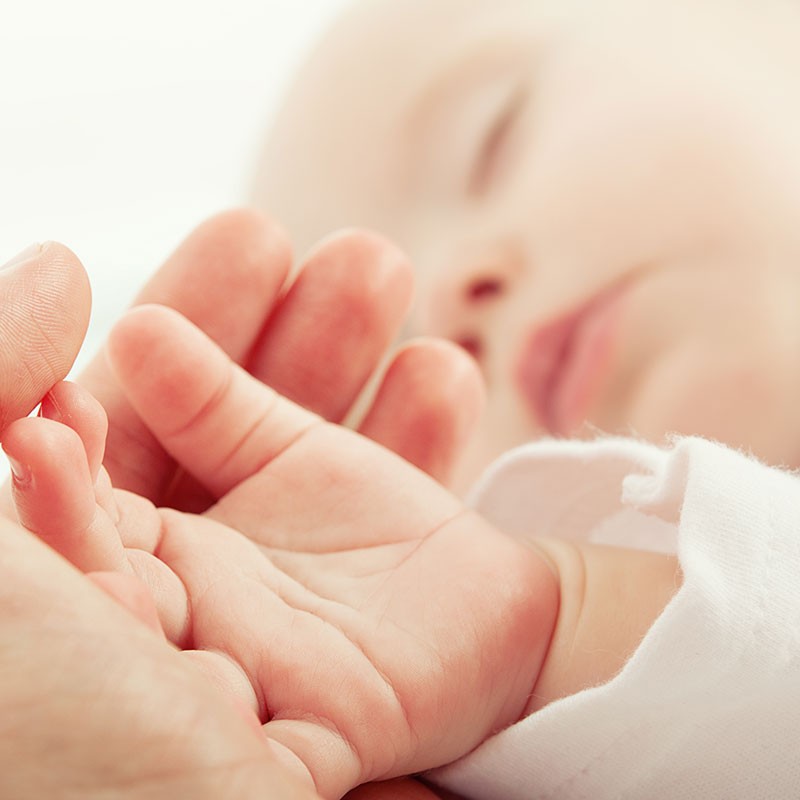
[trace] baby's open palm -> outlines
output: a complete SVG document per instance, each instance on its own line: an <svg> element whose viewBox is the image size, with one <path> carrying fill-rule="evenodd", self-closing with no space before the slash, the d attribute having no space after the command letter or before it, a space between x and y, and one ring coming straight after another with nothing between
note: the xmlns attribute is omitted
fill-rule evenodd
<svg viewBox="0 0 800 800"><path fill-rule="evenodd" d="M183 318L160 307L145 307L124 318L111 340L112 361L133 405L165 448L220 500L202 516L161 509L125 492L114 494L102 476L93 486L91 462L95 460L87 398L72 394L72 432L48 420L28 420L6 447L21 454L50 445L50 455L33 469L34 488L22 478L17 492L22 520L82 568L132 572L149 586L166 633L215 679L257 710L267 736L297 769L311 776L321 795L332 798L365 781L414 772L452 761L522 714L546 651L556 611L556 588L549 570L535 552L501 535L420 470L362 436L332 424L287 401L247 375ZM58 525L49 522L55 503L60 510ZM59 467L47 466L58 453Z"/></svg>

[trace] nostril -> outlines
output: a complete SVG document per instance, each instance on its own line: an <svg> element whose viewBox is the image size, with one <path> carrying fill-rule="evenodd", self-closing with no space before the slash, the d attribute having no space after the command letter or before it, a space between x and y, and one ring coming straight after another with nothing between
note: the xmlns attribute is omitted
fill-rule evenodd
<svg viewBox="0 0 800 800"><path fill-rule="evenodd" d="M478 301L485 300L498 295L503 291L503 284L501 280L493 278L481 278L472 282L467 286L466 293L469 299Z"/></svg>
<svg viewBox="0 0 800 800"><path fill-rule="evenodd" d="M480 341L478 338L470 336L465 336L454 339L455 343L471 355L474 359L479 360L482 355L482 346Z"/></svg>

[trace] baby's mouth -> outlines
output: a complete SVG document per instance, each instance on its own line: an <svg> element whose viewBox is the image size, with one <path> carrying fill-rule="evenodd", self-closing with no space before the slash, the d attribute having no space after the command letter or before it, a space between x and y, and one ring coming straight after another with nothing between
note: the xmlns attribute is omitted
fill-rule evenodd
<svg viewBox="0 0 800 800"><path fill-rule="evenodd" d="M567 436L576 432L585 420L593 401L599 392L610 366L624 286L618 284L603 291L579 307L535 329L526 340L516 368L517 383L538 424L554 435Z"/></svg>

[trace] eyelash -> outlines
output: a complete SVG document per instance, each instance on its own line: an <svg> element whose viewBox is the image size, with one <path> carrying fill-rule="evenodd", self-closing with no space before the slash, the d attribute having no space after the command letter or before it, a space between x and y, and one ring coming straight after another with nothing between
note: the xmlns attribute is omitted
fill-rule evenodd
<svg viewBox="0 0 800 800"><path fill-rule="evenodd" d="M490 188L495 178L499 161L513 128L521 114L526 97L526 92L522 88L513 94L510 99L502 108L500 112L492 121L481 141L468 182L468 191L471 196L478 197L484 196Z"/></svg>

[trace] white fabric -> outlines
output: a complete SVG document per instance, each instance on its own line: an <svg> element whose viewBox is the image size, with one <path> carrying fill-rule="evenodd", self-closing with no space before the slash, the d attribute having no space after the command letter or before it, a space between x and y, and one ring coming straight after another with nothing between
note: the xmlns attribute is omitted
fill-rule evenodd
<svg viewBox="0 0 800 800"><path fill-rule="evenodd" d="M610 682L556 702L488 740L468 757L431 775L436 782L468 798L499 800L575 798L636 798L681 800L685 798L800 798L800 477L764 466L740 454L703 440L685 439L668 451L626 440L573 443L544 442L520 448L497 461L474 490L474 505L498 526L517 536L545 534L663 550L676 546L685 581L622 671Z"/></svg>

